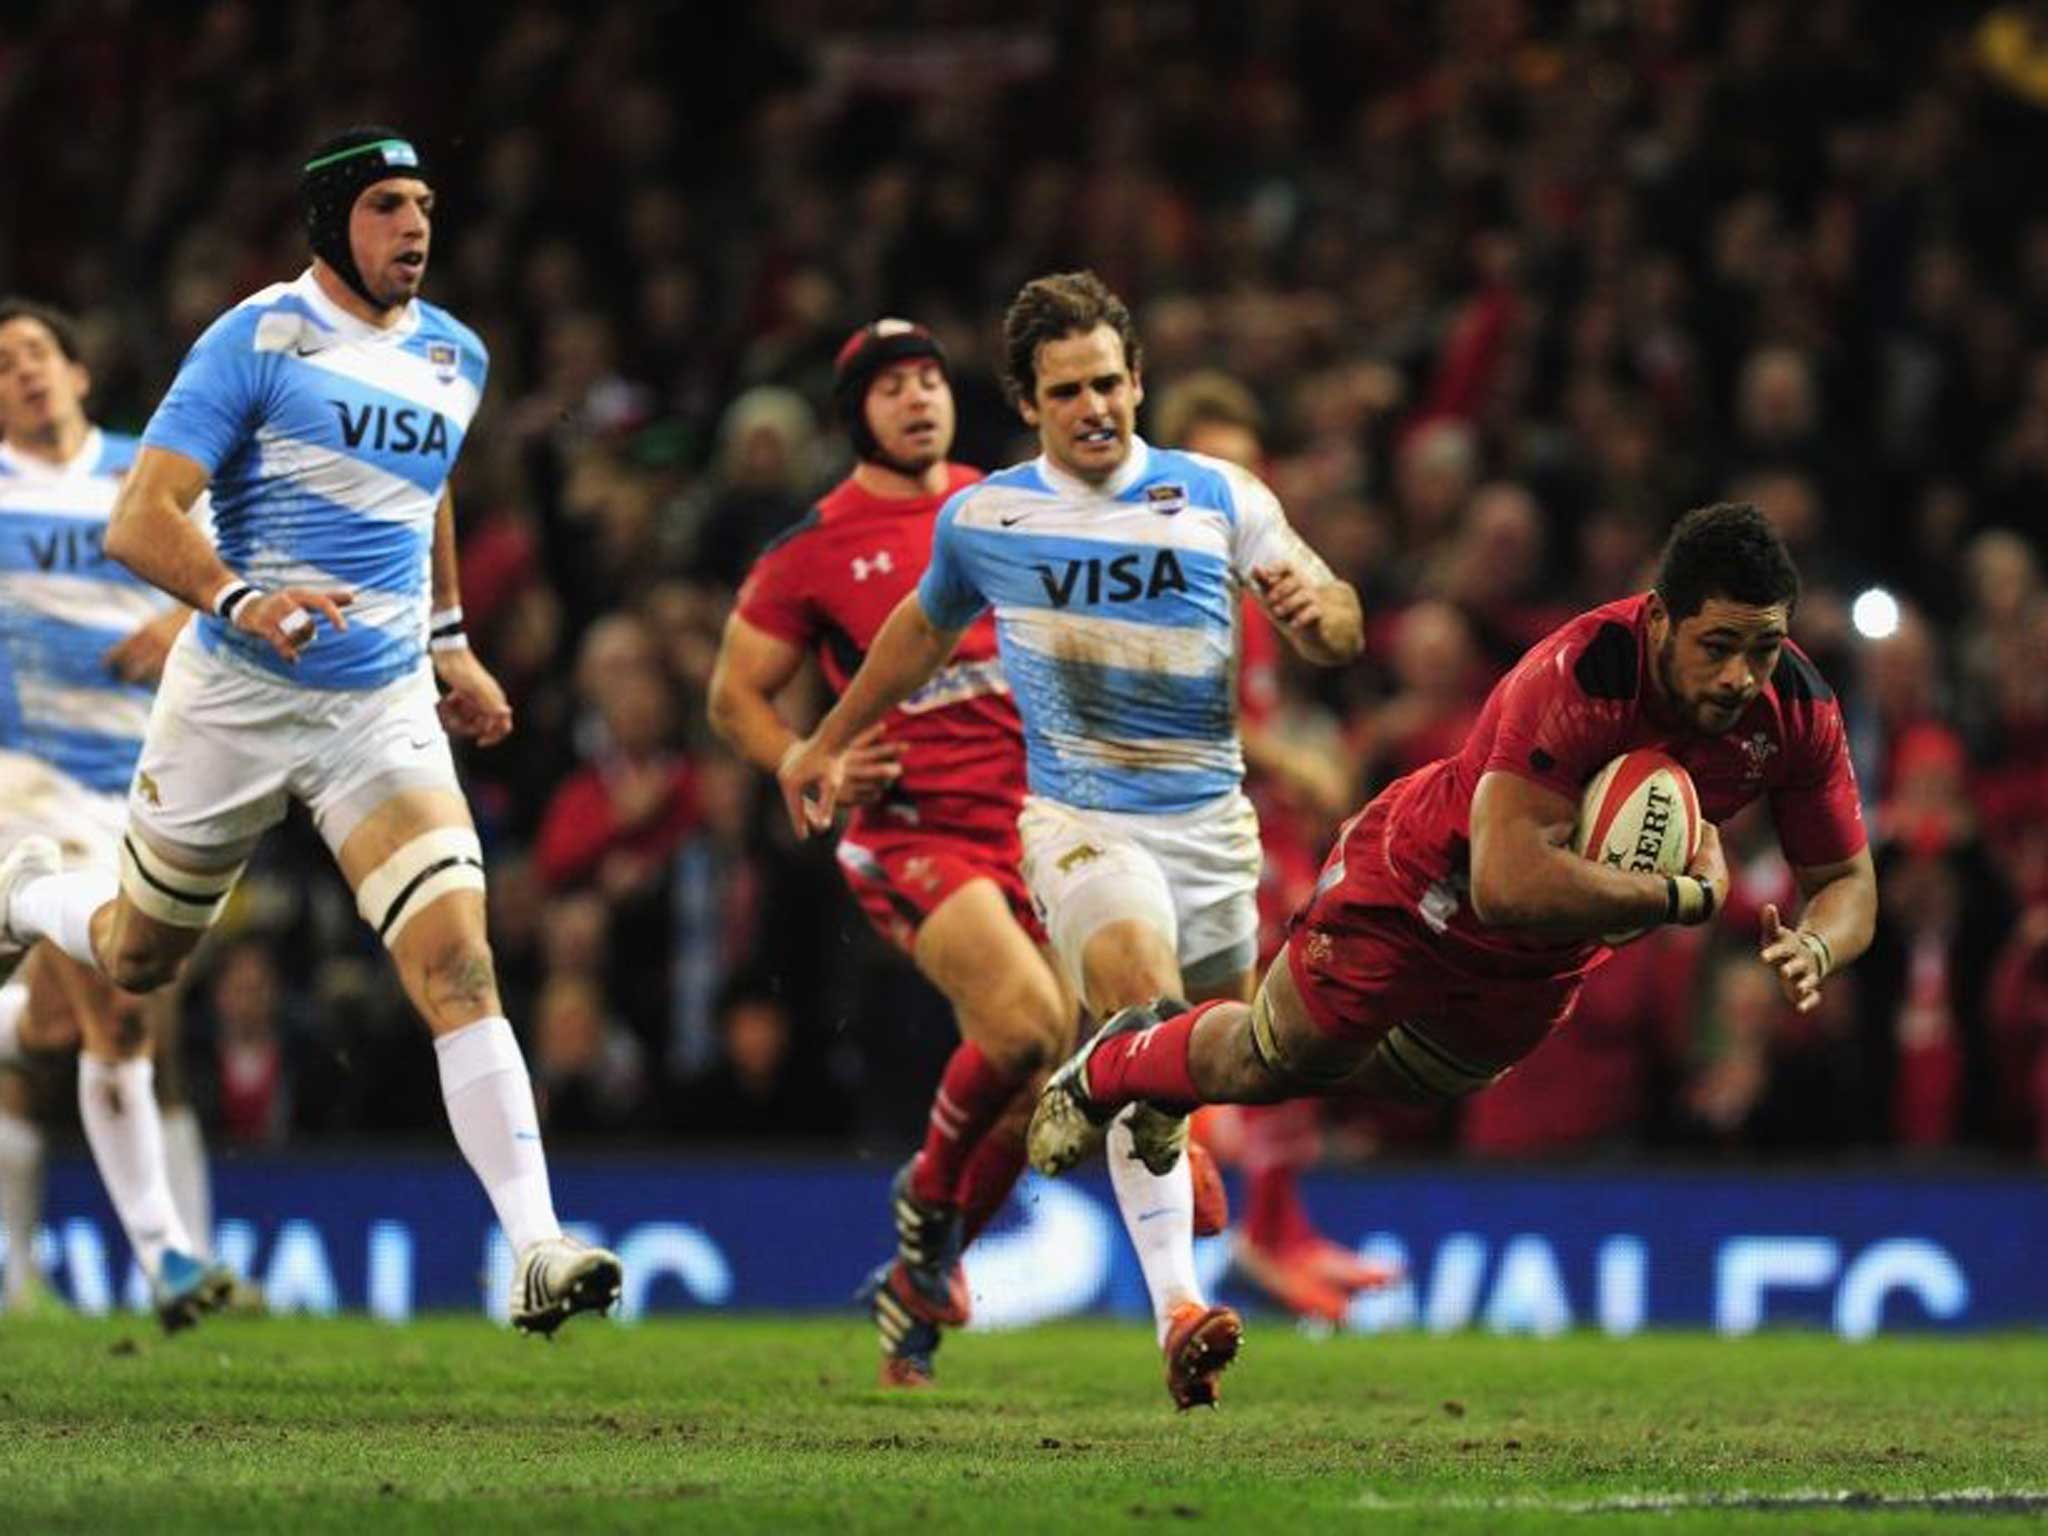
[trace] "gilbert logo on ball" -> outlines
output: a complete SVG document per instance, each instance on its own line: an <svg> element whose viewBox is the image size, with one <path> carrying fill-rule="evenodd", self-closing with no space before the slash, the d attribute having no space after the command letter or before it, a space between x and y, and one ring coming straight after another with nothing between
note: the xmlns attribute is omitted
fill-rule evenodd
<svg viewBox="0 0 2048 1536"><path fill-rule="evenodd" d="M1583 795L1571 846L1578 855L1637 873L1675 875L1683 873L1698 850L1702 825L1696 790L1687 770L1668 754L1653 748L1637 748L1615 758L1593 777ZM1640 937L1647 928L1601 936L1604 943L1618 945Z"/></svg>

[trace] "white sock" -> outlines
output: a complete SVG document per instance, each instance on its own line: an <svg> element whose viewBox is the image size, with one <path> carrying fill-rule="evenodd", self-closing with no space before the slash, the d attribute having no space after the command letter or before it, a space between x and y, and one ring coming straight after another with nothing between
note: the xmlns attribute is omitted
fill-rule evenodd
<svg viewBox="0 0 2048 1536"><path fill-rule="evenodd" d="M146 1056L113 1063L82 1053L79 1059L78 1092L81 1118L98 1170L144 1273L154 1277L167 1247L191 1255L194 1246L172 1200L167 1175L163 1129L154 1093L154 1064Z"/></svg>
<svg viewBox="0 0 2048 1536"><path fill-rule="evenodd" d="M14 1307L26 1294L35 1275L35 1237L42 1216L44 1135L32 1121L0 1109L0 1225L7 1233L7 1257L4 1293L7 1306Z"/></svg>
<svg viewBox="0 0 2048 1536"><path fill-rule="evenodd" d="M1164 1344L1172 1308L1187 1301L1202 1302L1193 1256L1193 1191L1186 1155L1163 1177L1153 1175L1135 1155L1127 1111L1113 1122L1106 1137L1105 1153L1119 1210L1137 1253L1152 1302L1159 1341Z"/></svg>
<svg viewBox="0 0 2048 1536"><path fill-rule="evenodd" d="M501 1017L485 1018L435 1039L443 1095L453 1132L464 1156L486 1190L515 1256L534 1242L562 1235L555 1215L529 1074L508 1021Z"/></svg>
<svg viewBox="0 0 2048 1536"><path fill-rule="evenodd" d="M0 987L0 1065L10 1064L20 1058L19 1024L26 1012L28 1001L28 989L25 983L15 981Z"/></svg>
<svg viewBox="0 0 2048 1536"><path fill-rule="evenodd" d="M116 899L119 883L114 873L101 867L66 871L24 883L14 892L6 922L17 934L36 935L50 939L74 959L98 972L100 968L91 941L91 919L100 907Z"/></svg>
<svg viewBox="0 0 2048 1536"><path fill-rule="evenodd" d="M160 1109L166 1157L166 1170L174 1207L195 1245L194 1256L208 1261L213 1257L213 1229L209 1174L202 1130L194 1113L188 1105Z"/></svg>

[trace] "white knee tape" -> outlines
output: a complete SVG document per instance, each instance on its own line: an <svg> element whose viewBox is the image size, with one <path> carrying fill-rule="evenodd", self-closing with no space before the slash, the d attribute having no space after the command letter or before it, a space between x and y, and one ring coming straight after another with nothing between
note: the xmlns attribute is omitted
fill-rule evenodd
<svg viewBox="0 0 2048 1536"><path fill-rule="evenodd" d="M227 870L196 874L170 865L131 832L122 838L120 857L120 887L132 905L146 916L168 925L194 929L207 929L217 920L228 896L246 865L240 863Z"/></svg>
<svg viewBox="0 0 2048 1536"><path fill-rule="evenodd" d="M485 877L479 841L472 829L449 827L426 832L395 850L383 863L366 875L357 889L358 911L388 947L393 944L411 918L447 892L463 889L485 890Z"/></svg>

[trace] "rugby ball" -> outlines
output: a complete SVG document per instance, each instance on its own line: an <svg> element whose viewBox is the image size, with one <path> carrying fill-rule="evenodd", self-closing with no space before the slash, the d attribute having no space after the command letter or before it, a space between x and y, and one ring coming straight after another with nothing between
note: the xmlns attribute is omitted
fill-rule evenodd
<svg viewBox="0 0 2048 1536"><path fill-rule="evenodd" d="M1675 875L1683 873L1698 850L1702 825L1696 789L1687 770L1668 754L1653 748L1637 748L1615 758L1593 777L1584 791L1571 846L1580 856L1633 872ZM1601 936L1603 944L1625 944L1650 930L1646 928Z"/></svg>

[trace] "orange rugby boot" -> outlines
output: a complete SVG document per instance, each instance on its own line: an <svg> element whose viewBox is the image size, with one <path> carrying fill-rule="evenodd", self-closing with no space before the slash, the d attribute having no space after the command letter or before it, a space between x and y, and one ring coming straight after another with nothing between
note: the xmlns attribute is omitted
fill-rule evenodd
<svg viewBox="0 0 2048 1536"><path fill-rule="evenodd" d="M1172 1309L1164 1347L1167 1387L1176 1407L1183 1410L1200 1405L1215 1405L1219 1394L1217 1378L1235 1359L1241 1347L1243 1328L1238 1314L1229 1307L1188 1301Z"/></svg>

